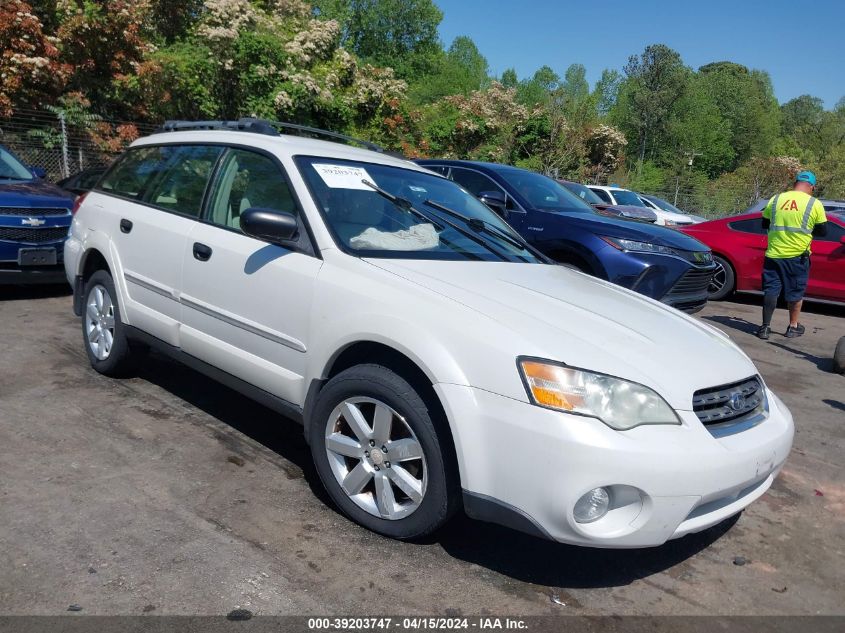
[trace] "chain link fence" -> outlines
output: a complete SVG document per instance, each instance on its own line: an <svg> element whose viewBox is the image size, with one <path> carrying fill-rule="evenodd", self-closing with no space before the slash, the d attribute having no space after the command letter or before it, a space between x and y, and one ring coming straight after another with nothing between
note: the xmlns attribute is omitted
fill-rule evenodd
<svg viewBox="0 0 845 633"><path fill-rule="evenodd" d="M134 122L113 121L54 110L32 110L18 109L12 118L0 118L0 143L16 155L28 166L43 168L47 174L47 179L54 182L89 168L106 166L135 138L152 132L158 126Z"/></svg>

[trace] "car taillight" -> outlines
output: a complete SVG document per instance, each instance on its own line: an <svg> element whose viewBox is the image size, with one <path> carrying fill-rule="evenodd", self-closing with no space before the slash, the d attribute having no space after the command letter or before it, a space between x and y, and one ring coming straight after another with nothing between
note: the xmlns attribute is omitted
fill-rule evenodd
<svg viewBox="0 0 845 633"><path fill-rule="evenodd" d="M72 215L76 214L87 195L87 193L83 193L78 196L75 201L71 211Z"/></svg>

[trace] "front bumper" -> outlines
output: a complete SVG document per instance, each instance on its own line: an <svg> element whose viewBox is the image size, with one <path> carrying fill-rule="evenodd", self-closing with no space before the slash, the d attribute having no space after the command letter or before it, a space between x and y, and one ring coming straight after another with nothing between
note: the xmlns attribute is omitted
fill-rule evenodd
<svg viewBox="0 0 845 633"><path fill-rule="evenodd" d="M451 421L469 515L515 527L560 542L606 548L650 547L714 525L742 510L767 490L788 456L794 432L792 417L781 401L769 391L770 418L750 430L716 440L691 412L679 411L683 424L645 426L619 433L596 420L547 410L520 401L465 386L437 384L436 389ZM573 518L573 505L584 493L599 486L610 487L615 500L606 516L590 524L578 524Z"/></svg>
<svg viewBox="0 0 845 633"><path fill-rule="evenodd" d="M0 285L55 284L62 284L67 283L64 266L60 264L56 266L33 267L29 268L11 267L5 268L0 265Z"/></svg>
<svg viewBox="0 0 845 633"><path fill-rule="evenodd" d="M617 251L618 255L614 252L612 271L608 270L610 281L687 312L696 312L706 305L708 298L708 286L716 267L712 264L703 266L694 264L679 257L657 253L644 253L633 251Z"/></svg>

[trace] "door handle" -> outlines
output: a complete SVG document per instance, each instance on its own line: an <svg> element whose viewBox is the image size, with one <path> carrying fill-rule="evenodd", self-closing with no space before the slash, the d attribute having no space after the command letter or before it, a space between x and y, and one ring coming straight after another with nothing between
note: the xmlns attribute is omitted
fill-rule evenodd
<svg viewBox="0 0 845 633"><path fill-rule="evenodd" d="M133 223L129 220L125 219L120 219L120 228L121 232L126 234L130 233L133 227Z"/></svg>
<svg viewBox="0 0 845 633"><path fill-rule="evenodd" d="M208 246L198 242L193 243L193 252L194 258L200 261L208 261L212 254L212 249Z"/></svg>

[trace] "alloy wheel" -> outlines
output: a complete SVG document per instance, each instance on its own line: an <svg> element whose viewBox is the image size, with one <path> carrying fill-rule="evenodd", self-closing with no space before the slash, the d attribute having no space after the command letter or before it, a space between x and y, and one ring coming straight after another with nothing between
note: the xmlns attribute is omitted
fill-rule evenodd
<svg viewBox="0 0 845 633"><path fill-rule="evenodd" d="M92 353L100 361L106 360L109 356L114 342L115 316L115 310L113 301L107 289L102 284L96 284L88 294L88 300L86 308L86 318L85 322L86 328L87 342Z"/></svg>
<svg viewBox="0 0 845 633"><path fill-rule="evenodd" d="M390 406L378 400L364 397L355 397L344 400L330 414L325 431L325 444L329 465L336 480L349 499L371 515L390 520L401 519L413 513L421 504L425 495L428 477L427 465L421 444L406 420Z"/></svg>
<svg viewBox="0 0 845 633"><path fill-rule="evenodd" d="M727 273L724 266L720 262L716 261L716 268L710 282L708 289L709 294L712 295L719 293L724 287L727 281Z"/></svg>

